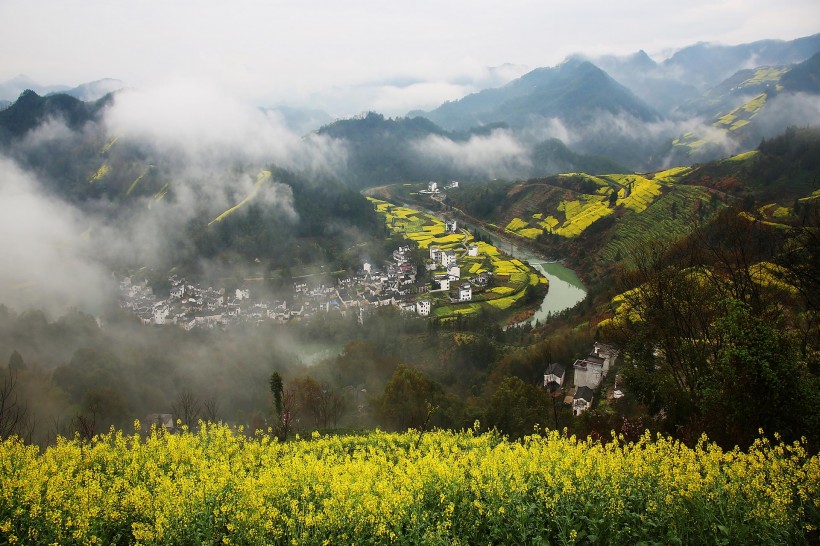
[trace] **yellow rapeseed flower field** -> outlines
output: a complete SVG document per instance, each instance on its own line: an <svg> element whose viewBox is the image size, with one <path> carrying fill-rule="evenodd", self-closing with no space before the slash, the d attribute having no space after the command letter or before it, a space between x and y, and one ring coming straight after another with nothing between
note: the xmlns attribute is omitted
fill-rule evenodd
<svg viewBox="0 0 820 546"><path fill-rule="evenodd" d="M245 435L241 429L203 424L198 433L129 435L114 430L89 442L63 439L43 451L11 438L0 445L0 544L570 544L680 543L695 544L801 543L816 532L820 510L820 458L808 455L802 445L758 441L747 451L725 451L703 439L694 449L663 437L644 436L637 444L615 438L603 445L550 432L511 442L494 433L432 431L320 437L281 443L268 434Z"/></svg>

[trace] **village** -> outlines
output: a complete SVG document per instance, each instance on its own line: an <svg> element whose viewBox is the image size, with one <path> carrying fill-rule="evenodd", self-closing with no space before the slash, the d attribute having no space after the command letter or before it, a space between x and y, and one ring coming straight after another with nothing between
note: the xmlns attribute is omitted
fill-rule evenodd
<svg viewBox="0 0 820 546"><path fill-rule="evenodd" d="M248 285L229 291L223 288L203 287L178 275L171 275L167 280L170 287L167 297L155 293L147 282L138 282L134 275L120 281L120 307L137 315L144 325L175 325L189 331L195 328L226 328L242 324L283 323L294 320L307 320L319 313L338 312L343 316L354 315L361 324L379 307L393 306L408 314L441 318L462 316L477 312L482 306L503 311L516 303L530 286L546 285L547 279L540 276L525 263L507 256L488 243L476 240L453 219L443 221L431 215L370 198L378 213L382 215L389 230L406 241L393 250L389 260L380 265L367 261L354 273L331 280L310 283L299 277L287 294L279 293L277 298L252 294ZM426 253L423 262L411 246ZM438 191L432 182L431 191Z"/></svg>
<svg viewBox="0 0 820 546"><path fill-rule="evenodd" d="M430 258L425 261L425 270L432 272L432 283L425 281L412 261L410 246L401 246L392 252L391 260L381 267L365 261L355 274L340 278L331 287L324 284L312 286L305 282L294 282L291 294L276 299L261 297L252 298L250 288L237 288L232 293L223 289L206 288L175 275L168 277L170 289L167 297L158 296L146 282L135 282L134 277L126 277L120 281L120 307L136 314L144 325L175 325L184 329L228 327L240 324L259 324L270 321L282 323L292 320L309 319L317 313L339 311L344 317L353 312L361 322L377 307L394 306L405 312L425 317L430 315L433 307L429 294L444 296L449 303L469 303L473 298L473 289L480 290L486 287L492 274L488 272L479 273L460 283L461 275L455 252L434 246L429 247ZM476 258L479 254L478 244L469 244L463 255ZM447 233L456 233L457 227L455 220L446 225Z"/></svg>

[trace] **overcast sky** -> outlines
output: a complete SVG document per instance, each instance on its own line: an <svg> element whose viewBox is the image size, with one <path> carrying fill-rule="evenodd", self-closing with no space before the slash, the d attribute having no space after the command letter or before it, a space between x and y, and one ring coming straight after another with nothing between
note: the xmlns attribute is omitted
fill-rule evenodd
<svg viewBox="0 0 820 546"><path fill-rule="evenodd" d="M416 107L428 107L519 75L523 69L555 65L571 53L630 53L642 48L659 60L671 50L700 41L734 44L768 38L791 39L820 32L820 3L816 0L632 0L623 3L610 0L549 1L545 0L468 1L424 0L394 1L278 0L191 0L0 0L0 82L24 73L40 84L77 84L106 77L117 78L139 88L178 79L213 86L259 105L314 105L334 115L346 115L369 108L395 115ZM507 63L517 65L495 73L486 69Z"/></svg>

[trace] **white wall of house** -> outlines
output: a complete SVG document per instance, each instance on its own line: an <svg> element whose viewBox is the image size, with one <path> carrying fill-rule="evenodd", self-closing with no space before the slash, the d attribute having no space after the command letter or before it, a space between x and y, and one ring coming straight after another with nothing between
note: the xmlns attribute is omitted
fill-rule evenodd
<svg viewBox="0 0 820 546"><path fill-rule="evenodd" d="M430 300L420 300L416 302L416 309L417 313L421 316L429 316L431 308L431 304Z"/></svg>
<svg viewBox="0 0 820 546"><path fill-rule="evenodd" d="M584 366L578 364L582 361L576 361L574 368L574 382L576 387L586 386L594 390L599 386L603 378L604 374L602 366L600 366L588 363Z"/></svg>

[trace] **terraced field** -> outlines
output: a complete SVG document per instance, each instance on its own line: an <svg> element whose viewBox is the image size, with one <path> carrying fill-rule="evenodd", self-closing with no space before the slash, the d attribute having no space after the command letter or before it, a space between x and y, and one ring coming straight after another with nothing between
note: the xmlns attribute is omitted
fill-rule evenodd
<svg viewBox="0 0 820 546"><path fill-rule="evenodd" d="M681 185L658 198L638 214L626 215L619 219L611 238L599 252L599 256L605 263L628 258L634 249L641 248L653 241L670 241L681 237L690 231L696 207L703 206L710 202L710 195L702 187Z"/></svg>
<svg viewBox="0 0 820 546"><path fill-rule="evenodd" d="M511 258L492 245L482 241L474 243L472 235L467 232L445 234L445 223L436 217L410 208L397 206L386 201L368 197L377 212L383 216L386 225L392 234L398 235L416 243L420 249L428 249L432 244L444 251L451 250L455 252L461 272L460 284L484 273L492 273L492 285L487 291L473 287L473 302L452 304L448 293L432 292L425 297L431 297L433 306L433 316L441 318L472 314L480 311L484 305L499 309L507 309L524 297L527 287L547 284L547 278L538 275L528 264ZM478 245L478 255L472 257L467 255L467 243Z"/></svg>

